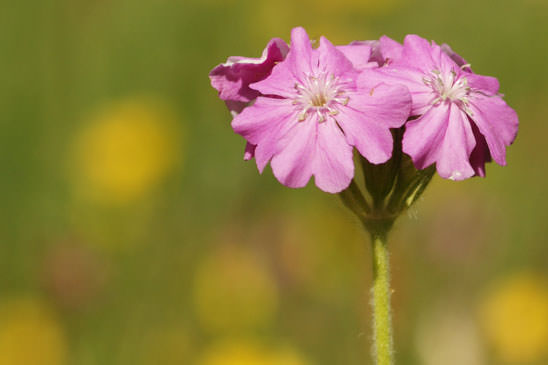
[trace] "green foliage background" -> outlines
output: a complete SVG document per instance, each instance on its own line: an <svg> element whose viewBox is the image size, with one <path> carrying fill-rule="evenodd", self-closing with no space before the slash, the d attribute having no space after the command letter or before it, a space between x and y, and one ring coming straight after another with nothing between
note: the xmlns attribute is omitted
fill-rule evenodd
<svg viewBox="0 0 548 365"><path fill-rule="evenodd" d="M368 291L371 281L370 246L356 221L337 199L310 186L296 191L281 186L268 170L259 176L253 162L242 162L243 140L229 129L230 115L209 84L208 71L231 55L258 57L270 37L288 38L292 26L303 25L314 38L323 35L339 43L388 35L399 41L409 32L449 45L469 61L476 72L498 77L507 102L518 111L521 123L518 139L508 150L508 167L488 165L488 177L456 183L435 178L414 211L399 220L391 238L397 358L400 364L426 364L424 338L443 338L438 318L468 318L471 324L461 337L448 337L454 348L480 353L478 364L522 363L544 364L548 361L544 349L529 358L506 360L484 325L483 304L497 283L525 272L540 283L534 290L545 293L548 261L548 209L546 149L548 94L546 0L509 1L355 0L334 1L141 0L41 1L22 0L2 3L0 22L0 309L23 297L46 308L60 332L61 343L44 340L33 361L18 362L0 354L0 365L35 364L259 364L258 360L211 361L207 359L219 343L236 343L257 349L265 364L363 364L369 361L370 333ZM144 95L162 101L176 115L176 161L157 182L124 203L87 198L74 173L80 169L72 151L77 137L101 107ZM5 349L1 334L30 347L10 329L16 315L0 312L0 349ZM286 350L305 360L267 360ZM535 331L501 323L499 331ZM472 339L460 343L455 338Z"/></svg>

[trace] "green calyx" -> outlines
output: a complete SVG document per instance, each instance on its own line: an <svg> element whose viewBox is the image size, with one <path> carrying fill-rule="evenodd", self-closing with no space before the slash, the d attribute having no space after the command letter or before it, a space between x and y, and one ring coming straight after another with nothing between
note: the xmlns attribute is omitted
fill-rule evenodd
<svg viewBox="0 0 548 365"><path fill-rule="evenodd" d="M394 143L392 158L385 163L374 165L361 156L357 157L363 173L363 183L355 178L347 189L339 194L345 205L353 211L360 219L368 231L373 234L381 234L389 231L395 219L410 207L419 198L430 181L435 171L435 166L431 166L423 170L417 170L414 166L411 158L402 152L402 144L403 128L392 131Z"/></svg>

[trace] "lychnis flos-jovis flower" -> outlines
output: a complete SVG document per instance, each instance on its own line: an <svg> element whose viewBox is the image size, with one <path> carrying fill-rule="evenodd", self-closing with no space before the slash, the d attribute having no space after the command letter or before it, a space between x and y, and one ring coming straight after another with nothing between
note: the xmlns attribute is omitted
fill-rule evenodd
<svg viewBox="0 0 548 365"><path fill-rule="evenodd" d="M516 138L518 122L517 115L501 98L497 79L473 73L469 65L446 45L440 46L413 35L407 36L403 45L385 36L377 41L354 42L345 46L335 46L321 36L317 49L313 47L304 29L296 28L292 30L290 47L279 39L271 40L260 59L232 58L210 72L211 82L234 115L231 127L247 141L245 160L254 157L260 173L269 162L276 178L284 185L295 188L305 186L313 176L317 186L326 192L339 193L344 204L355 213L371 236L374 268L373 285L373 354L376 364L393 364L393 350L391 330L389 263L386 237L397 217L414 203L424 190L436 169L441 177L457 180L485 175L485 163L492 159L501 165L505 164L506 147ZM354 147L360 154L359 160L364 179L362 188L354 181Z"/></svg>
<svg viewBox="0 0 548 365"><path fill-rule="evenodd" d="M313 48L304 28L297 28L292 31L290 48L280 39L272 39L259 59L232 57L224 64L217 66L210 74L211 82L234 115L232 128L247 140L245 159L255 158L260 173L270 161L274 176L288 187L303 187L314 175L316 185L324 191L335 193L347 188L354 176L353 147L372 164L384 163L391 158L393 147L391 128L404 128L403 152L410 155L416 167L421 170L435 164L441 177L459 180L476 175L485 176L484 164L492 158L501 165L505 164L505 147L511 144L517 132L517 115L506 105L498 91L498 82L495 78L474 74L464 60L447 46L432 44L417 36L407 36L403 45L383 36L379 41L354 42L344 46L334 46L322 36L318 48Z"/></svg>
<svg viewBox="0 0 548 365"><path fill-rule="evenodd" d="M279 181L290 187L304 187L313 175L316 185L325 192L336 193L348 187L354 175L353 146L372 163L384 163L391 157L393 144L390 129L401 127L408 117L411 103L409 92L404 86L369 82L366 76L357 81L360 73L367 75L371 67L368 63L370 52L370 45L363 43L336 48L325 38L321 37L318 49L313 49L304 28L295 28L292 33L290 50L286 58L273 67L271 74L263 80L249 85L251 89L257 90L260 94L253 103L235 116L232 125L235 131L256 147L254 154L259 172L270 162L274 174Z"/></svg>
<svg viewBox="0 0 548 365"><path fill-rule="evenodd" d="M499 93L499 84L496 78L473 73L470 67L462 57L455 53L446 45L439 46L415 35L408 35L402 45L384 36L379 43L380 53L388 55L383 66L372 71L367 77L371 78L375 73L378 81L406 86L411 93L413 101L411 116L415 118L407 123L403 141L403 152L411 156L417 169L423 169L435 163L439 176L455 180L462 180L475 175L485 176L485 163L492 159L500 165L505 165L506 146L510 145L516 137L518 126L518 117L514 110L506 104Z"/></svg>

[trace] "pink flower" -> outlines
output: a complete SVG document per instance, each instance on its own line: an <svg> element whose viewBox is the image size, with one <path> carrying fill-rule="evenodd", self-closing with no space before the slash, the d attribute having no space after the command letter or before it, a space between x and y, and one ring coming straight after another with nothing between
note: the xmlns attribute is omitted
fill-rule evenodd
<svg viewBox="0 0 548 365"><path fill-rule="evenodd" d="M516 137L518 125L518 117L514 110L505 103L499 93L499 84L496 78L474 74L461 56L453 52L447 45L439 46L415 35L407 35L402 46L392 41L386 51L381 47L381 54L389 53L393 58L385 66L369 72L376 74L377 80L389 83L405 85L411 93L413 101L411 115L418 118L407 122L403 142L403 151L411 156L416 167L422 169L436 163L436 168L441 177L457 180L463 180L474 175L485 176L485 163L492 159L500 165L505 165L506 146L510 145Z"/></svg>
<svg viewBox="0 0 548 365"><path fill-rule="evenodd" d="M262 95L259 91L253 89L248 85L262 80L269 76L274 66L285 58L289 50L289 46L281 38L272 38L263 51L261 58L251 58L236 56L229 57L226 62L215 67L209 74L211 84L219 93L219 97L224 100L227 107L233 116L239 113L259 96ZM369 45L370 42L354 42L348 45L337 46L354 65L356 69L361 69L376 66L373 62L369 62L371 48ZM244 160L249 160L254 157L255 145L247 143L245 149L244 156Z"/></svg>
<svg viewBox="0 0 548 365"><path fill-rule="evenodd" d="M371 71L368 65L370 49L369 45L359 44L355 47L338 49L322 36L318 48L313 50L307 34L301 27L292 30L290 50L285 60L275 65L270 75L262 81L251 84L250 88L260 93L253 105L247 107L233 119L232 127L250 143L256 145L255 157L258 168L261 173L269 160L275 177L284 185L295 188L305 186L313 175L318 188L334 194L348 187L354 175L353 152L353 146L369 161L376 164L386 162L391 156L393 143L390 128L397 128L403 125L409 114L411 98L406 88L398 85L389 86L368 78ZM358 69L363 71L358 83Z"/></svg>

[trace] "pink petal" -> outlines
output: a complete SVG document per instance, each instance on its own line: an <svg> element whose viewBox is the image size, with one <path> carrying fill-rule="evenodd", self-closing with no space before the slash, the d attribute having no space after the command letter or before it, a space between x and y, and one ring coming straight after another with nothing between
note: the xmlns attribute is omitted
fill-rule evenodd
<svg viewBox="0 0 548 365"><path fill-rule="evenodd" d="M370 55L369 60L372 63L377 67L383 66L385 64L385 60L381 52L380 43L378 40L370 40L368 41L356 41L356 43L363 43L370 46L371 47L371 51Z"/></svg>
<svg viewBox="0 0 548 365"><path fill-rule="evenodd" d="M437 97L438 96L430 90L426 91L416 91L411 93L412 101L412 106L410 114L412 116L418 116L424 114L431 106Z"/></svg>
<svg viewBox="0 0 548 365"><path fill-rule="evenodd" d="M430 87L426 86L422 80L424 74L416 69L401 66L395 67L388 66L379 68L363 70L359 75L357 83L358 87L366 89L371 89L382 83L390 85L401 85L406 87L411 94L412 100L411 115L419 115L425 112L435 97Z"/></svg>
<svg viewBox="0 0 548 365"><path fill-rule="evenodd" d="M379 39L379 43L380 51L382 55L384 61L389 63L400 58L403 51L403 45L385 35Z"/></svg>
<svg viewBox="0 0 548 365"><path fill-rule="evenodd" d="M335 76L339 76L345 73L355 71L352 62L339 50L328 40L327 40L323 35L320 39L320 44L318 48L319 56L319 69L324 72L327 72Z"/></svg>
<svg viewBox="0 0 548 365"><path fill-rule="evenodd" d="M518 126L518 118L516 112L506 104L502 98L498 96L486 96L479 93L474 93L470 100L470 108L472 112L471 118L477 126L481 133L485 138L493 160L500 165L506 165L505 153L506 154L505 146L509 146L514 140L517 134Z"/></svg>
<svg viewBox="0 0 548 365"><path fill-rule="evenodd" d="M447 74L451 72L456 72L458 76L462 71L458 65L446 54L442 51L441 47L433 41L432 42L430 53L431 58L434 63L434 69L440 70L442 74ZM426 71L432 71L432 69L426 69Z"/></svg>
<svg viewBox="0 0 548 365"><path fill-rule="evenodd" d="M294 77L290 70L290 66L287 60L278 64L273 68L272 72L268 77L261 81L251 84L250 87L263 95L277 95L286 98L292 98L296 95L295 85L298 81L298 79Z"/></svg>
<svg viewBox="0 0 548 365"><path fill-rule="evenodd" d="M317 138L313 172L316 186L322 190L331 193L337 193L348 187L354 175L354 165L353 160L352 147L348 145L342 132L333 120L328 120L318 125L318 133ZM317 123L316 121L308 121L310 122Z"/></svg>
<svg viewBox="0 0 548 365"><path fill-rule="evenodd" d="M289 51L289 47L283 39L279 38L274 38L269 42L268 48L272 43L274 45L278 48L279 54L276 54L276 58L280 58L282 60L286 57ZM269 54L270 50L269 47L268 50L267 56ZM263 53L263 58L264 56L264 51Z"/></svg>
<svg viewBox="0 0 548 365"><path fill-rule="evenodd" d="M286 119L269 131L269 132L262 141L256 148L254 157L255 157L257 167L260 173L262 173L265 167L272 157L284 149L287 142L285 138L287 134L293 133L292 130L300 124L295 121L299 119L295 115L291 115Z"/></svg>
<svg viewBox="0 0 548 365"><path fill-rule="evenodd" d="M345 134L349 144L356 147L362 156L372 163L376 164L385 162L391 157L393 144L393 140L389 128L399 128L404 124L409 115L411 104L411 97L406 87L394 85L379 84L372 88L359 88L357 93L351 95L347 107L339 108L339 114L335 117Z"/></svg>
<svg viewBox="0 0 548 365"><path fill-rule="evenodd" d="M484 136L480 133L476 125L472 122L471 124L474 137L476 141L476 145L470 156L470 163L475 172L476 176L484 177L486 176L485 167L485 163L486 163L491 161L491 157L487 143Z"/></svg>
<svg viewBox="0 0 548 365"><path fill-rule="evenodd" d="M366 119L389 128L399 128L405 123L409 116L412 101L411 96L408 90L405 86L397 85L392 85L380 84L371 88L358 88L358 92L350 97L348 106L362 112Z"/></svg>
<svg viewBox="0 0 548 365"><path fill-rule="evenodd" d="M267 77L276 63L284 59L288 51L288 46L284 41L278 38L274 38L268 44L263 53L261 58L229 57L226 63L219 65L212 70L209 75L212 86L219 91L219 97L223 100L228 101L249 102L258 96L257 91L249 88L250 84L263 79Z"/></svg>
<svg viewBox="0 0 548 365"><path fill-rule="evenodd" d="M268 140L264 140L261 144L257 146L254 152L254 156L259 173L263 173L264 169L273 156L277 153L279 140L275 137L273 138L269 138Z"/></svg>
<svg viewBox="0 0 548 365"><path fill-rule="evenodd" d="M397 62L401 61L405 63L414 65L422 70L430 71L436 68L433 61L432 56L433 51L430 43L426 40L416 35L407 35L404 40L404 47L401 59Z"/></svg>
<svg viewBox="0 0 548 365"><path fill-rule="evenodd" d="M348 60L350 60L354 67L354 68L359 70L370 67L371 45L366 42L354 42L348 45L336 46L337 50L341 51Z"/></svg>
<svg viewBox="0 0 548 365"><path fill-rule="evenodd" d="M494 95L498 93L499 89L499 83L497 78L488 76L484 76L476 74L470 73L466 73L461 76L466 78L469 86L473 89L480 91L485 94Z"/></svg>
<svg viewBox="0 0 548 365"><path fill-rule="evenodd" d="M404 67L398 67L384 66L386 67L374 68L369 68L361 71L357 81L357 86L364 88L371 88L383 83L391 85L402 85L407 87L412 92L432 90L422 82L424 74L416 69Z"/></svg>
<svg viewBox="0 0 548 365"><path fill-rule="evenodd" d="M245 87L242 78L237 76L232 67L226 66L222 64L214 68L209 75L211 86L220 92L218 95L221 100L234 100L244 102L248 102L257 95L252 91L245 90Z"/></svg>
<svg viewBox="0 0 548 365"><path fill-rule="evenodd" d="M283 62L281 62L274 67L269 77L259 82L251 84L251 88L258 91L264 95L276 95L288 98L293 98L296 93L294 86L299 81L306 75L312 75L313 66L313 59L315 59L308 35L303 28L299 27L292 30L292 36L291 47L287 56Z"/></svg>
<svg viewBox="0 0 548 365"><path fill-rule="evenodd" d="M250 160L254 157L256 146L256 145L251 144L248 142L247 142L245 147L244 156L244 160L246 161Z"/></svg>
<svg viewBox="0 0 548 365"><path fill-rule="evenodd" d="M280 152L273 156L271 163L272 170L276 178L283 184L292 188L304 187L308 182L313 173L317 135L317 129L318 123L314 120L308 120L294 126L279 142Z"/></svg>
<svg viewBox="0 0 548 365"><path fill-rule="evenodd" d="M259 97L254 105L247 108L240 114L235 117L232 123L232 126L235 132L243 136L248 142L244 159L255 158L259 172L262 172L267 164L275 154L283 148L283 138L297 123L298 119L293 108L287 105L287 101L283 99L279 99Z"/></svg>
<svg viewBox="0 0 548 365"><path fill-rule="evenodd" d="M448 124L447 129L440 148L436 166L437 171L441 177L456 180L462 180L473 176L475 172L470 164L469 160L476 143L472 129L466 114L452 103L449 107Z"/></svg>
<svg viewBox="0 0 548 365"><path fill-rule="evenodd" d="M225 100L225 104L233 116L234 116L240 113L249 103L247 102L236 101L230 100Z"/></svg>
<svg viewBox="0 0 548 365"><path fill-rule="evenodd" d="M376 164L384 163L391 157L393 145L393 138L388 126L384 125L373 119L368 119L367 115L351 107L339 108L339 113L336 117L337 122L341 127L344 132L348 144L357 148L360 154L366 158L370 162Z"/></svg>
<svg viewBox="0 0 548 365"><path fill-rule="evenodd" d="M444 43L440 46L442 51L443 52L447 55L460 67L467 65L468 65L468 62L458 54L452 50L450 46ZM464 68L464 70L468 72L472 72L472 71L469 66Z"/></svg>
<svg viewBox="0 0 548 365"><path fill-rule="evenodd" d="M294 76L298 79L304 74L311 75L313 68L313 52L309 38L303 27L297 27L292 30L291 37L291 46L287 58L288 65Z"/></svg>
<svg viewBox="0 0 548 365"><path fill-rule="evenodd" d="M252 144L259 145L269 139L280 134L281 130L286 128L289 123L294 119L296 124L296 118L293 118L294 110L288 102L284 99L269 98L263 97L258 97L256 102L253 105L246 108L239 114L235 116L231 124L235 132L243 136L246 140Z"/></svg>
<svg viewBox="0 0 548 365"><path fill-rule="evenodd" d="M404 152L412 157L415 166L419 169L423 169L436 162L441 144L445 135L448 123L449 111L447 102L432 107L428 110L418 119L407 122L402 144Z"/></svg>

